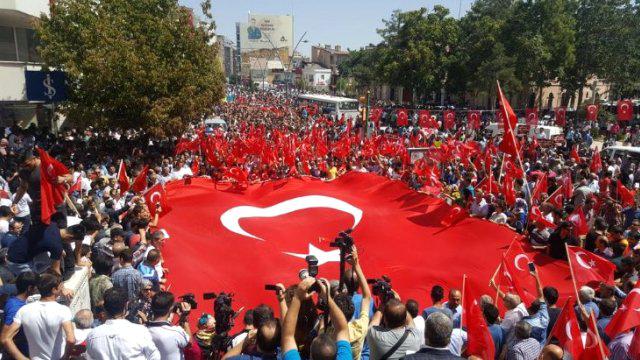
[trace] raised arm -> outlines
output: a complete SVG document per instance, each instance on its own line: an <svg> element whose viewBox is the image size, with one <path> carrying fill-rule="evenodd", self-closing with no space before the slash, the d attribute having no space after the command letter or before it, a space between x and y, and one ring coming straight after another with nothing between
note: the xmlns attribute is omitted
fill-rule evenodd
<svg viewBox="0 0 640 360"><path fill-rule="evenodd" d="M344 340L349 341L348 323L342 311L336 304L329 293L329 285L327 280L323 279L320 281L321 285L321 294L322 298L328 298L328 304L330 316L331 321L335 329L336 335L336 341Z"/></svg>
<svg viewBox="0 0 640 360"><path fill-rule="evenodd" d="M361 307L361 313L368 314L369 312L372 296L371 291L368 285L365 275L364 275L360 264L359 257L355 244L352 249L352 263L355 271L358 278L359 285L362 290L363 297ZM359 314L356 315L359 316Z"/></svg>
<svg viewBox="0 0 640 360"><path fill-rule="evenodd" d="M315 278L306 278L300 282L295 292L295 295L290 305L285 317L282 329L282 335L281 339L282 351L283 354L291 350L297 350L297 345L295 339L295 330L296 330L298 314L301 306L301 301L309 298L310 296L307 292L308 288L315 282Z"/></svg>

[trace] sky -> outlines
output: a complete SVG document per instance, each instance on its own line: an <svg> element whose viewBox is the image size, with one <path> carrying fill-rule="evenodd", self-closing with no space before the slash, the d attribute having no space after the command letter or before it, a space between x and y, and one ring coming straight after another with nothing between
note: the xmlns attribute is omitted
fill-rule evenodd
<svg viewBox="0 0 640 360"><path fill-rule="evenodd" d="M394 9L412 10L424 7L432 9L434 5L442 5L450 9L452 16L458 17L459 11L462 16L470 7L473 0L357 0L212 0L213 10L218 33L227 37L235 43L235 22L246 22L249 12L260 14L281 15L292 14L294 18L294 46L306 30L305 40L309 43L301 43L297 50L304 55L309 56L311 45L321 44L340 45L344 48L358 49L371 43L378 43L381 39L375 30L382 27L382 19L388 19ZM178 0L181 4L194 8L199 13L201 0Z"/></svg>

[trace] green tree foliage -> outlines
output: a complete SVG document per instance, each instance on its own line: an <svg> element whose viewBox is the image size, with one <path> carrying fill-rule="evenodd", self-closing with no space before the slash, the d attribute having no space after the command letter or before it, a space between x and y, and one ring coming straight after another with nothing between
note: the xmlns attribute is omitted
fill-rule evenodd
<svg viewBox="0 0 640 360"><path fill-rule="evenodd" d="M210 3L203 3L203 12L209 21L194 25L192 14L175 0L57 0L50 17L42 17L36 30L42 44L38 49L46 67L59 68L68 73L69 99L62 110L69 119L80 124L115 128L144 128L159 136L181 133L188 122L210 115L212 107L224 97L224 79L213 34L214 25L210 18Z"/></svg>
<svg viewBox="0 0 640 360"><path fill-rule="evenodd" d="M361 86L382 83L414 89L418 94L424 95L444 89L457 94L487 95L489 107L495 100L496 80L500 80L510 94L519 94L519 106L525 106L534 90L540 90L556 79L570 95L583 88L589 79L595 76L610 82L618 96L631 96L640 94L640 4L630 0L476 0L467 14L459 20L448 15L448 9L437 6L430 12L425 8L403 12L396 10L378 31L383 40L376 46L360 52L344 65L343 74L360 74L357 81ZM538 93L539 107L542 100Z"/></svg>

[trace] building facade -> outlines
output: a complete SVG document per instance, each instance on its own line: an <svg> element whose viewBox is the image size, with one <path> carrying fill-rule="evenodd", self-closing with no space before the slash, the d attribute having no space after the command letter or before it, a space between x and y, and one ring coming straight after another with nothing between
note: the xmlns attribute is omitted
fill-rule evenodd
<svg viewBox="0 0 640 360"><path fill-rule="evenodd" d="M326 68L318 64L314 63L306 63L302 69L301 78L305 88L313 91L322 93L329 92L332 73L331 69Z"/></svg>
<svg viewBox="0 0 640 360"><path fill-rule="evenodd" d="M49 15L49 0L0 0L0 126L6 126L15 124L25 127L32 123L37 123L47 126L48 110L41 104L28 103L26 96L25 70L40 70L40 59L36 51L37 41L34 28L41 14Z"/></svg>
<svg viewBox="0 0 640 360"><path fill-rule="evenodd" d="M237 58L236 51L236 45L232 41L225 37L221 35L217 35L216 37L218 45L218 54L227 82L232 77L237 74L237 67L236 62Z"/></svg>
<svg viewBox="0 0 640 360"><path fill-rule="evenodd" d="M254 81L254 74L261 73L261 81L272 82L284 78L279 74L287 70L291 70L291 59L293 55L293 17L289 15L275 15L249 14L247 23L236 23L237 62L239 66L239 73L244 81Z"/></svg>

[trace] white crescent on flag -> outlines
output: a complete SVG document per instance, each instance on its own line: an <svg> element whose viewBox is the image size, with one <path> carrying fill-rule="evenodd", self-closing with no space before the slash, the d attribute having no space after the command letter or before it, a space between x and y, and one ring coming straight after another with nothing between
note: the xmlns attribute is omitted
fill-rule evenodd
<svg viewBox="0 0 640 360"><path fill-rule="evenodd" d="M363 212L362 210L344 201L332 197L320 195L310 195L293 198L268 207L263 208L251 206L239 206L229 209L220 216L220 220L223 226L232 232L241 235L263 241L263 239L247 232L240 226L239 220L249 218L271 218L290 213L295 211L314 208L328 208L348 213L352 216L354 220L352 228L356 227L362 218Z"/></svg>
<svg viewBox="0 0 640 360"><path fill-rule="evenodd" d="M580 266L581 266L587 269L591 269L593 267L589 265L594 263L593 262L593 261L589 264L587 264L581 256L582 255L587 255L583 252L577 252L575 255L576 260Z"/></svg>
<svg viewBox="0 0 640 360"><path fill-rule="evenodd" d="M518 254L514 259L514 264L517 269L521 271L524 271L525 269L519 267L519 261L523 258L527 260L527 262L531 262L530 261L527 255L523 254Z"/></svg>

